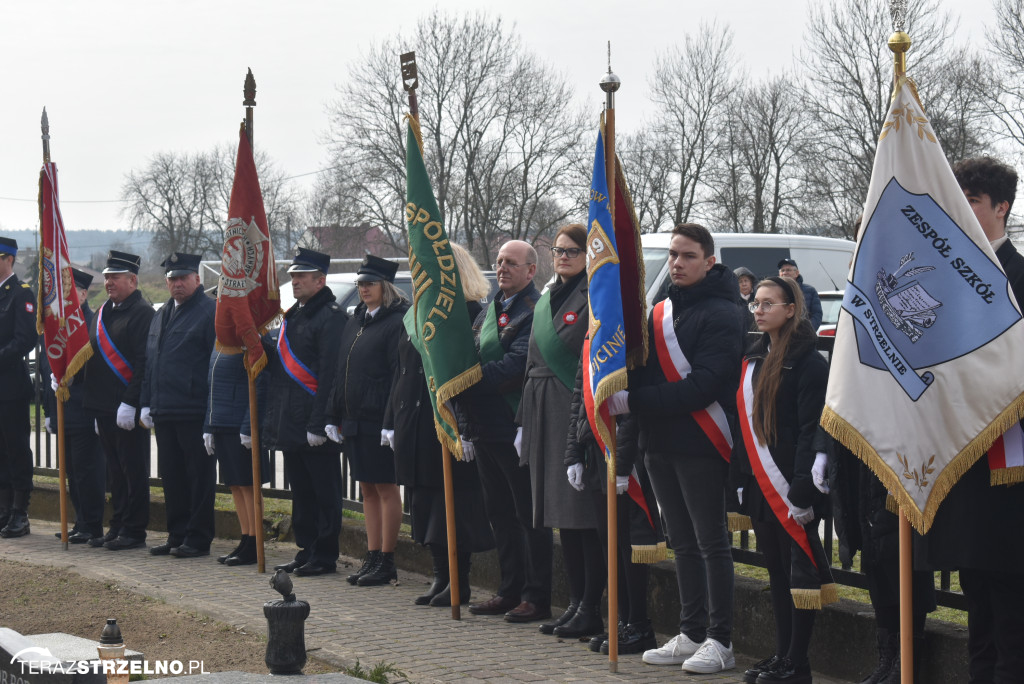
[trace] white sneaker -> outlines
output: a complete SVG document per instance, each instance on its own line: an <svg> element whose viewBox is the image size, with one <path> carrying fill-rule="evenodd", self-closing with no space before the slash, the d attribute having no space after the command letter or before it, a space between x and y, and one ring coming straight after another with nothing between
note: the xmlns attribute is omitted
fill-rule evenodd
<svg viewBox="0 0 1024 684"><path fill-rule="evenodd" d="M697 652L700 644L689 639L685 634L680 633L670 640L662 647L645 651L642 658L643 662L655 665L678 665Z"/></svg>
<svg viewBox="0 0 1024 684"><path fill-rule="evenodd" d="M735 661L732 647L727 648L714 639L708 638L700 646L695 653L682 664L682 670L686 672L703 674L714 673L735 668Z"/></svg>

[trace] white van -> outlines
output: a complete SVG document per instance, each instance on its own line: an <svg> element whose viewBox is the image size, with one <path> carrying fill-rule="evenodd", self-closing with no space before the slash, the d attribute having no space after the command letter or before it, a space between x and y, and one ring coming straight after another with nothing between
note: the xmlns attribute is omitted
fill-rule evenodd
<svg viewBox="0 0 1024 684"><path fill-rule="evenodd" d="M751 270L759 278L778 274L778 261L787 258L795 260L804 282L819 290L844 290L856 243L851 241L824 237L800 235L738 233L713 233L717 263L722 263L731 270L743 266ZM641 235L646 274L645 287L649 306L653 304L660 290L669 284L668 251L672 235L669 231Z"/></svg>

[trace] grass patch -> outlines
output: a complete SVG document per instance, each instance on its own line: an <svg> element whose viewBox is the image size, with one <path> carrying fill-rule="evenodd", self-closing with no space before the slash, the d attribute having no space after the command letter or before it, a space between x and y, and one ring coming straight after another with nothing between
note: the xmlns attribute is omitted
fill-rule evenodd
<svg viewBox="0 0 1024 684"><path fill-rule="evenodd" d="M343 673L356 678L380 684L391 684L390 676L393 675L404 679L408 676L396 667L393 663L388 663L381 661L371 668L366 670L358 659L353 666L341 668Z"/></svg>

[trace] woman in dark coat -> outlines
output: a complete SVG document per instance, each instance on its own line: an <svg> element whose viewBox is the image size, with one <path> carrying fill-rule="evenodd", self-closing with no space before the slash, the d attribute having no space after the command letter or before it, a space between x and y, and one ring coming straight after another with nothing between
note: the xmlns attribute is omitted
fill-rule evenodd
<svg viewBox="0 0 1024 684"><path fill-rule="evenodd" d="M435 426L431 400L420 356L409 335L405 333L399 343L400 368L392 388L382 434L394 448L398 484L405 487L412 519L412 539L430 549L433 561L433 581L427 591L414 599L416 605L451 606L450 575L443 475L442 453ZM470 596L469 573L472 554L494 549L494 541L484 508L482 492L475 462L454 460L452 464L456 533L459 596L459 604L468 604ZM489 284L467 251L459 245L452 244L471 321L482 310L480 302L489 295Z"/></svg>
<svg viewBox="0 0 1024 684"><path fill-rule="evenodd" d="M815 445L818 424L824 404L829 366L815 348L815 333L804 315L803 295L798 284L790 278L772 277L761 281L750 304L761 338L751 346L744 360L743 377L737 397L742 438L736 440L732 462L734 483L739 491L739 499L750 518L768 570L776 632L776 653L745 671L744 681L764 684L779 682L811 683L808 651L816 609L838 599L817 529L825 499L813 482L812 471L817 457Z"/></svg>
<svg viewBox="0 0 1024 684"><path fill-rule="evenodd" d="M367 536L368 552L361 569L346 578L351 585L368 586L384 584L397 579L394 551L402 518L402 502L396 479L394 455L389 445L381 440L381 430L390 392L399 365L398 342L405 335L402 318L409 305L393 284L397 263L367 254L358 272L357 283L361 301L342 333L335 381L329 401L330 423L325 429L328 437L341 444L353 478L360 483Z"/></svg>
<svg viewBox="0 0 1024 684"><path fill-rule="evenodd" d="M589 323L588 286L586 270L586 230L582 224L568 224L558 229L552 249L556 280L537 302L529 345L525 384L516 422L523 427L519 464L530 468L534 527L558 528L570 593L570 606L558 619L540 626L540 631L572 638L597 634L604 630L599 607L605 581L604 565L594 512L582 488L582 480L570 485L564 461L566 431L576 373Z"/></svg>

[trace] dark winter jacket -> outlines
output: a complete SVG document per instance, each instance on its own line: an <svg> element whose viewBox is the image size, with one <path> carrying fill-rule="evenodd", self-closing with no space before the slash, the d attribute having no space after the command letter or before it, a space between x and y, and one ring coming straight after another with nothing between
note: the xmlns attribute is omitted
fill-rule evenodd
<svg viewBox="0 0 1024 684"><path fill-rule="evenodd" d="M248 374L243 363L243 355L239 353L230 354L214 349L210 357L207 376L208 390L204 420L204 432L234 432L250 435L250 411L248 381ZM257 406L263 416L265 412L269 385L268 380L269 373L264 372L256 377Z"/></svg>
<svg viewBox="0 0 1024 684"><path fill-rule="evenodd" d="M143 299L140 291L136 290L116 308L109 299L103 304L90 323L90 335L93 353L85 368L85 391L83 404L86 409L100 415L114 415L121 403L141 409L141 391L146 372L146 360L147 338L151 322L155 314L153 307ZM96 333L101 311L105 327L113 343L133 369L132 379L125 386L107 363L100 351Z"/></svg>
<svg viewBox="0 0 1024 684"><path fill-rule="evenodd" d="M25 401L31 398L33 390L25 357L36 344L36 300L32 290L22 283L13 273L0 287L0 388L0 401L7 400Z"/></svg>
<svg viewBox="0 0 1024 684"><path fill-rule="evenodd" d="M629 380L629 417L625 423L638 422L640 448L647 453L699 455L722 458L691 414L718 401L731 422L735 422L736 412L735 394L738 386L744 341L743 319L736 303L739 298L737 280L731 271L716 263L699 283L684 289L674 285L668 290L673 306L675 331L681 349L692 367L690 374L679 382L668 382L653 350L654 328L653 311L647 320L652 348L646 366L631 374Z"/></svg>
<svg viewBox="0 0 1024 684"><path fill-rule="evenodd" d="M380 307L373 317L366 319L366 304L360 303L345 326L337 352L336 373L333 390L328 403L328 423L339 426L343 435L347 437L363 433L370 433L379 437L392 385L399 370L398 342L406 335L402 318L409 306L405 300L398 300L388 308Z"/></svg>
<svg viewBox="0 0 1024 684"><path fill-rule="evenodd" d="M828 380L828 363L816 350L814 333L806 323L794 337L784 361L781 381L775 401L776 421L776 438L768 447L774 461L790 486L787 496L794 506L808 508L815 504L824 505L826 501L814 485L811 474L816 454L816 441ZM742 435L738 429L734 435L734 447L731 462L731 478L734 488L743 486L745 504L749 494L761 494L750 464L751 455L747 453ZM747 351L746 360L758 363L754 370L753 383L756 388L768 349L768 336L764 335ZM775 517L761 496L750 496L747 511L752 518L764 520Z"/></svg>
<svg viewBox="0 0 1024 684"><path fill-rule="evenodd" d="M805 302L805 308L813 330L816 331L821 324L823 316L823 312L819 295L813 286L803 283L803 276L797 276L796 280L799 284L803 293Z"/></svg>
<svg viewBox="0 0 1024 684"><path fill-rule="evenodd" d="M329 287L325 286L300 307L297 302L286 312L287 336L292 353L318 380L317 391L312 395L286 372L276 348L281 328L277 328L264 337L264 348L269 355L270 386L266 417L262 425L261 441L270 448L285 450L308 447L307 433L325 436L324 427L328 422L326 415L335 376L335 370L342 330L347 319Z"/></svg>
<svg viewBox="0 0 1024 684"><path fill-rule="evenodd" d="M523 386L535 305L540 296L532 281L517 294L507 310L503 310L504 295L500 294L489 306L496 307L499 315L503 312L508 315L508 323L499 329L499 340L506 354L499 360L482 364L483 379L454 399L460 432L468 441L513 442L516 430L513 411L502 395L522 390ZM480 347L479 338L487 313L486 308L477 315L473 328L477 351Z"/></svg>
<svg viewBox="0 0 1024 684"><path fill-rule="evenodd" d="M85 373L83 368L75 376L69 389L69 397L64 406L64 414L65 430L69 432L90 431L94 430L94 417L86 412L83 406ZM56 397L51 388L49 376L53 372L47 358L43 353L40 363L40 373L44 412L46 416L51 418L55 431L57 418L56 409ZM81 306L85 325L89 325L94 314L89 307L87 302L82 302Z"/></svg>
<svg viewBox="0 0 1024 684"><path fill-rule="evenodd" d="M191 297L178 306L170 299L152 319L147 340L146 372L141 391L141 406L150 408L154 422L170 420L197 419L204 415L208 397L208 378L209 360L216 338L214 326L216 302L205 294L201 284Z"/></svg>

